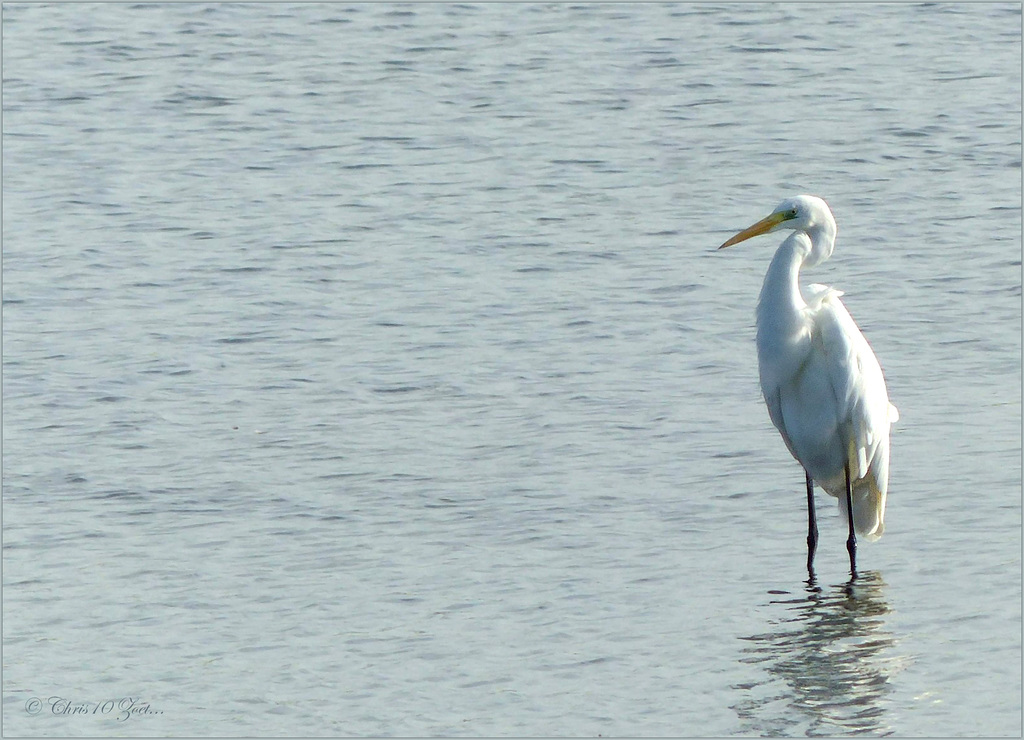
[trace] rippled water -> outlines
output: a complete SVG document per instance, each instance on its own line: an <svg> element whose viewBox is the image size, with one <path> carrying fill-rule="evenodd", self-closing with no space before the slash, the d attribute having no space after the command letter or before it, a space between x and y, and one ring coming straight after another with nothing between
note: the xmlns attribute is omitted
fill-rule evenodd
<svg viewBox="0 0 1024 740"><path fill-rule="evenodd" d="M1021 30L1020 5L239 5L3 5L4 732L13 735L765 735L776 734L1019 735L1021 731ZM770 424L758 391L752 313L774 236L718 254L713 247L796 191L825 196L840 222L836 255L808 278L837 286L877 352L902 419L895 429L886 535L860 550L861 580L847 588L843 525L831 499L820 498L819 585L805 585L803 477Z"/></svg>

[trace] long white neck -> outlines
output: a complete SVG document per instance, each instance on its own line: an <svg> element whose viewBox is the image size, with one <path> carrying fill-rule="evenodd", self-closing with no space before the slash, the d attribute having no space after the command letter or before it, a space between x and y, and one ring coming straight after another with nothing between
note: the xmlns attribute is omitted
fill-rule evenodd
<svg viewBox="0 0 1024 740"><path fill-rule="evenodd" d="M767 343L778 345L776 338L783 339L797 335L803 327L803 310L806 306L799 287L799 272L812 248L811 239L803 232L793 232L777 250L766 273L756 309L757 339L760 352Z"/></svg>
<svg viewBox="0 0 1024 740"><path fill-rule="evenodd" d="M757 320L759 340L762 330L785 333L799 330L803 322L802 309L806 307L799 286L799 273L802 268L815 266L829 259L833 251L837 227L832 219L828 219L805 230L795 231L786 238L777 250L766 273L757 308Z"/></svg>
<svg viewBox="0 0 1024 740"><path fill-rule="evenodd" d="M770 389L781 379L798 370L806 351L810 350L810 321L799 285L800 270L804 267L812 267L828 259L832 252L836 230L833 222L814 226L806 231L794 231L777 249L766 274L756 309L757 345L762 388Z"/></svg>

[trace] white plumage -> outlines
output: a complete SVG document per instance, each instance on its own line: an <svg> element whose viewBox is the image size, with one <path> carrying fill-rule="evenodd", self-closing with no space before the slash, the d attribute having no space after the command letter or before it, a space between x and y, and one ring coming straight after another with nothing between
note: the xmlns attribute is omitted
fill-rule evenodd
<svg viewBox="0 0 1024 740"><path fill-rule="evenodd" d="M876 540L883 532L888 479L890 424L898 419L897 409L890 404L881 368L868 343L841 301L841 291L814 283L801 292L799 284L800 269L816 266L831 257L837 228L828 204L818 197L803 195L785 200L772 214L727 241L722 248L776 229L793 229L777 250L768 269L757 306L757 344L761 387L771 418L791 452L812 480L838 499L842 513L847 517L846 476L849 468L854 528L868 540ZM809 534L809 570L813 556L813 542ZM811 524L814 528L813 502L809 500ZM851 534L851 568L855 571Z"/></svg>

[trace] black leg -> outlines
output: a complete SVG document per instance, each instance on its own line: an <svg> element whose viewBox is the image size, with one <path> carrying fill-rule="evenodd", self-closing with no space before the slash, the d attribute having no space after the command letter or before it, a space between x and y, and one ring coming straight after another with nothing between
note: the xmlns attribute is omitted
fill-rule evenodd
<svg viewBox="0 0 1024 740"><path fill-rule="evenodd" d="M813 481L810 475L805 471L806 480L808 515L808 528L807 545L808 549L807 562L808 575L810 580L814 579L813 561L816 549L818 537L813 487Z"/></svg>
<svg viewBox="0 0 1024 740"><path fill-rule="evenodd" d="M849 533L847 543L847 548L850 557L851 575L851 580L857 579L856 564L856 540L854 528L854 518L852 500L852 491L849 467L847 464L845 471L846 477L846 499L848 511L848 529Z"/></svg>

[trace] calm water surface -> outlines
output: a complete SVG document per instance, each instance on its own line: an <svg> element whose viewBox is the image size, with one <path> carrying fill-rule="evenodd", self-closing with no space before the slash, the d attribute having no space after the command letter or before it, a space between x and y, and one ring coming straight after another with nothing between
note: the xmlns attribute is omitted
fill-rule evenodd
<svg viewBox="0 0 1024 740"><path fill-rule="evenodd" d="M134 5L3 5L3 730L10 735L1003 735L1021 734L1021 17L1019 4L843 5ZM844 530L832 500L822 495L817 587L805 585L803 475L772 428L758 392L752 311L776 236L718 254L716 245L798 191L823 195L840 222L835 258L807 278L835 285L874 346L902 417L895 430L886 536L861 548L862 579L846 591Z"/></svg>

